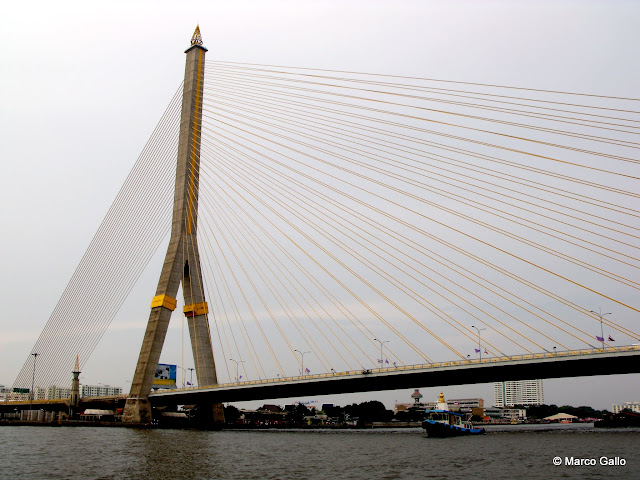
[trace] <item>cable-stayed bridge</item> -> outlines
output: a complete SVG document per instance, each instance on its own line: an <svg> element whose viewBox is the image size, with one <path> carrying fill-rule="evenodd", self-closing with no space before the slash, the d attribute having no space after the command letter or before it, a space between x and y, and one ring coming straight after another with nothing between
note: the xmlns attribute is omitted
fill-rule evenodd
<svg viewBox="0 0 640 480"><path fill-rule="evenodd" d="M276 385L319 383L307 374L323 372L340 392L376 380L382 389L403 377L408 366L464 362L473 378L493 379L485 360L531 355L528 364L567 364L544 356L587 349L600 358L626 358L630 365L638 365L635 349L619 352L616 346L638 343L638 168L638 99L378 74L208 61L198 32L187 52L186 79L172 100L93 239L33 349L39 359L28 355L14 387L68 385L76 356L85 364L141 273L169 232L169 245L132 386L131 398L140 400L135 415L141 416L172 312L181 308L188 326L198 385L208 386L241 380L270 379ZM578 366L587 357L578 355L565 372L569 377L592 373ZM620 361L602 361L616 373L638 371ZM351 383L334 374L356 371ZM385 369L363 380L362 371Z"/></svg>

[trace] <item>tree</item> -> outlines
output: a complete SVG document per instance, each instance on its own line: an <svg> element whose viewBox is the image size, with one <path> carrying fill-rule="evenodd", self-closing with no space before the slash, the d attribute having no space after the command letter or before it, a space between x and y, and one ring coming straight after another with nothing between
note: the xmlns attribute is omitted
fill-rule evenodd
<svg viewBox="0 0 640 480"><path fill-rule="evenodd" d="M292 406L290 411L287 412L285 419L291 423L296 424L302 424L305 416L311 415L311 411L304 405L300 404L297 404Z"/></svg>
<svg viewBox="0 0 640 480"><path fill-rule="evenodd" d="M543 405L521 406L516 406L516 408L521 408L526 409L527 413L527 417L531 419L542 419L549 416L554 415L559 412L559 408L555 405L549 405L541 404Z"/></svg>
<svg viewBox="0 0 640 480"><path fill-rule="evenodd" d="M239 409L232 405L228 405L223 407L224 411L225 423L229 424L233 424L239 419L242 414Z"/></svg>
<svg viewBox="0 0 640 480"><path fill-rule="evenodd" d="M426 415L424 408L416 408L412 407L407 410L398 411L394 418L399 421L410 422L423 421Z"/></svg>
<svg viewBox="0 0 640 480"><path fill-rule="evenodd" d="M328 417L333 418L338 418L339 423L344 421L344 409L338 406L333 406L329 407L325 407L324 412Z"/></svg>
<svg viewBox="0 0 640 480"><path fill-rule="evenodd" d="M385 408L384 404L378 401L369 401L359 404L353 404L345 407L344 412L353 418L355 417L359 418L359 423L362 424L376 422L389 422L393 417L393 412Z"/></svg>

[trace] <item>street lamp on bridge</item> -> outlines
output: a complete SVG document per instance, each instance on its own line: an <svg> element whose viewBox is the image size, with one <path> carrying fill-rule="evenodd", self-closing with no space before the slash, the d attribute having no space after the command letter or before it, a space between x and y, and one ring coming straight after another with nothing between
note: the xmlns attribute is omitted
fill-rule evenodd
<svg viewBox="0 0 640 480"><path fill-rule="evenodd" d="M193 381L192 377L193 371L196 369L192 367L189 367L191 368L186 369L190 371L190 386L193 386Z"/></svg>
<svg viewBox="0 0 640 480"><path fill-rule="evenodd" d="M478 333L478 347L479 359L481 362L482 356L481 339L480 334L481 336L481 331L487 329L485 328L479 328L473 325L471 327L476 329Z"/></svg>
<svg viewBox="0 0 640 480"><path fill-rule="evenodd" d="M599 311L598 312L591 310L590 312L595 314L599 316L601 327L601 336L597 338L602 342L602 348L604 351L604 344L603 323L603 317L606 315L610 315L611 313L612 312L604 313L604 315L601 311L601 307L599 307Z"/></svg>
<svg viewBox="0 0 640 480"><path fill-rule="evenodd" d="M32 411L32 405L34 398L34 384L35 376L36 362L37 356L40 354L36 353L31 353L32 356L33 354L34 359L33 363L32 382L30 396L30 398L29 419L31 419Z"/></svg>
<svg viewBox="0 0 640 480"><path fill-rule="evenodd" d="M182 370L182 388L185 388L186 376L186 371L189 370L180 365L175 365Z"/></svg>
<svg viewBox="0 0 640 480"><path fill-rule="evenodd" d="M385 343L389 343L389 341L388 340L382 341L376 338L374 338L374 341L376 341L380 343L380 358L379 362L380 364L380 368L382 368L383 364L383 344Z"/></svg>
<svg viewBox="0 0 640 480"><path fill-rule="evenodd" d="M300 354L301 356L301 376L305 376L304 363L304 355L312 352L308 351L302 352L296 349L294 351Z"/></svg>
<svg viewBox="0 0 640 480"><path fill-rule="evenodd" d="M240 362L241 363L246 363L243 361L237 361L232 358L229 359L235 363L236 378L236 382L239 382L239 371L238 371Z"/></svg>

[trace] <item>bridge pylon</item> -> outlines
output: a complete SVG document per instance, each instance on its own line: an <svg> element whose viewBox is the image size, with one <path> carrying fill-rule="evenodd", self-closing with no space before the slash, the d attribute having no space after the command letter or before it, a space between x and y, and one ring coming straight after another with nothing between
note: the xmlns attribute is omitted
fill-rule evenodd
<svg viewBox="0 0 640 480"><path fill-rule="evenodd" d="M151 311L132 383L129 397L126 402L122 418L123 422L140 422L147 423L152 420L149 395L172 312L176 309L178 287L182 284L184 299L184 314L187 319L197 378L199 385L216 385L217 379L207 313L208 309L204 294L197 238L197 219L199 180L201 127L205 54L207 50L203 44L198 26L191 40L191 45L186 51L186 61L177 162L171 237L156 292L151 304ZM212 423L224 422L222 406L217 404L199 407L207 411L204 416Z"/></svg>

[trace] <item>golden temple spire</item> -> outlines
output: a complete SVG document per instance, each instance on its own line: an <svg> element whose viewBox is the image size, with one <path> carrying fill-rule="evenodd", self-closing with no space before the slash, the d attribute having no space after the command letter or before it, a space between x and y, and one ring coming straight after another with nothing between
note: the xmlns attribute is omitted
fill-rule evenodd
<svg viewBox="0 0 640 480"><path fill-rule="evenodd" d="M203 42L199 28L198 24L191 39L191 45L203 45Z"/></svg>

